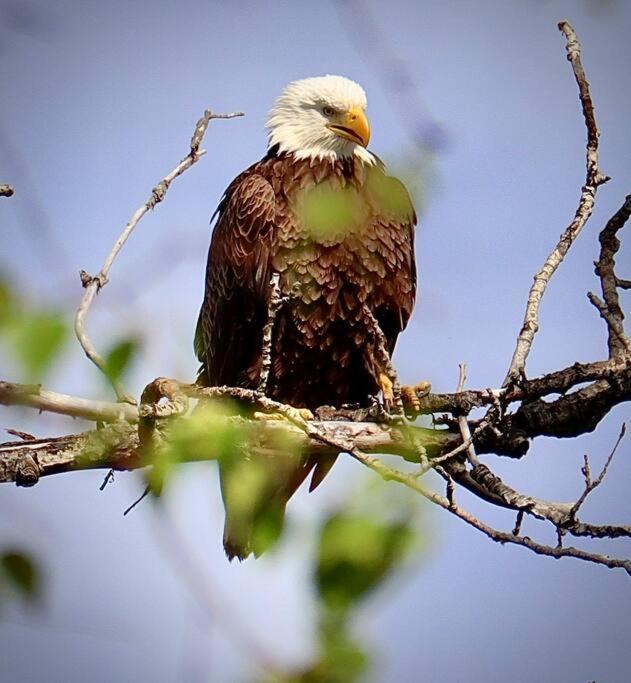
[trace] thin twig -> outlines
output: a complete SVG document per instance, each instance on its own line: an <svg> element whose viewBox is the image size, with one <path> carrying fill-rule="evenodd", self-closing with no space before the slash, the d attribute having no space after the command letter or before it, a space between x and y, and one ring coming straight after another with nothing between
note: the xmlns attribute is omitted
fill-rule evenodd
<svg viewBox="0 0 631 683"><path fill-rule="evenodd" d="M468 459L472 466L476 467L479 463L466 415L458 415L457 419L459 427L463 440L463 444L467 444L466 449ZM456 393L460 393L464 390L464 386L466 379L466 367L465 363L459 363L459 380Z"/></svg>
<svg viewBox="0 0 631 683"><path fill-rule="evenodd" d="M623 568L631 577L631 560L621 559L589 552L573 547L552 547L534 541L529 537L501 531L486 524L467 511L454 504L439 494L426 488L416 480L414 476L388 467L383 462L356 449L347 450L356 459L377 473L386 481L396 481L415 491L433 503L455 515L469 525L477 529L494 541L503 544L515 544L529 549L535 553L559 559L565 557L572 557L611 568Z"/></svg>
<svg viewBox="0 0 631 683"><path fill-rule="evenodd" d="M200 146L211 119L228 119L244 115L240 112L225 114L215 114L207 109L204 114L198 121L190 143L190 151L175 168L154 187L149 198L133 215L112 247L97 275L91 276L82 270L81 279L85 290L75 316L75 332L78 340L88 358L107 376L105 361L94 346L85 329L85 317L97 293L107 284L111 267L115 259L141 218L163 200L173 180L190 168L205 154L205 150L200 150ZM119 401L134 404L135 400L125 390L120 381L116 380L111 382Z"/></svg>
<svg viewBox="0 0 631 683"><path fill-rule="evenodd" d="M522 328L519 334L509 369L503 384L507 386L517 380L525 369L526 362L539 326L539 309L541 300L552 277L592 213L598 187L610 179L600 172L598 165L599 130L595 119L594 108L587 79L581 61L581 49L574 30L567 21L561 21L558 28L566 37L567 58L570 62L579 90L579 95L587 131L586 162L586 180L581 192L580 201L573 220L561 236L556 246L534 278L534 283L530 289Z"/></svg>
<svg viewBox="0 0 631 683"><path fill-rule="evenodd" d="M590 468L588 455L584 455L584 464L582 470L585 482L585 486L584 490L573 506L570 512L570 518L575 519L580 508L590 493L602 483L608 471L609 467L618 448L626 433L626 423L623 423L618 437L600 473L596 479L592 481Z"/></svg>
<svg viewBox="0 0 631 683"><path fill-rule="evenodd" d="M146 486L139 498L138 498L123 512L123 516L125 516L133 510L142 500L148 496L151 490L151 486Z"/></svg>
<svg viewBox="0 0 631 683"><path fill-rule="evenodd" d="M11 186L7 184L1 184L0 187L0 197L10 197L14 195L14 188Z"/></svg>
<svg viewBox="0 0 631 683"><path fill-rule="evenodd" d="M627 354L631 352L631 341L625 334L622 322L622 318L614 313L599 297L592 292L588 292L587 297L594 307L598 310L601 317L607 324L609 335L609 346L612 356L626 352Z"/></svg>
<svg viewBox="0 0 631 683"><path fill-rule="evenodd" d="M522 509L517 512L516 520L515 525L511 533L515 536L519 536L524 517L524 510Z"/></svg>
<svg viewBox="0 0 631 683"><path fill-rule="evenodd" d="M110 469L107 473L102 483L99 488L100 491L102 491L106 488L108 484L114 481L114 469Z"/></svg>

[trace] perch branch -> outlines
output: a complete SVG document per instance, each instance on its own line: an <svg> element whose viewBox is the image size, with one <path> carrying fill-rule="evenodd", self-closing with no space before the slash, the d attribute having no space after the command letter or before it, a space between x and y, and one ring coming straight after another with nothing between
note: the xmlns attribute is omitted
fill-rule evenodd
<svg viewBox="0 0 631 683"><path fill-rule="evenodd" d="M504 384L506 386L514 382L524 373L526 361L539 326L539 309L541 300L552 277L592 213L598 187L610 179L599 171L598 161L599 131L595 117L594 108L587 79L581 62L581 48L573 28L565 20L559 24L559 30L565 35L567 56L570 62L579 90L579 95L587 131L586 162L586 180L581 192L580 201L573 220L561 236L556 246L534 278L534 282L529 293L523 323Z"/></svg>
<svg viewBox="0 0 631 683"><path fill-rule="evenodd" d="M74 328L78 340L88 358L102 371L106 374L105 361L94 346L85 329L85 318L96 295L107 283L111 267L118 254L142 217L163 200L172 182L197 162L205 153L200 146L210 121L214 119L228 119L244 115L240 112L228 114L215 114L207 109L204 114L198 121L190 143L190 151L174 169L155 186L146 202L136 210L109 252L97 276L92 276L81 270L81 280L85 290L75 316ZM134 399L127 393L119 381L111 381L117 397L120 402L134 403Z"/></svg>

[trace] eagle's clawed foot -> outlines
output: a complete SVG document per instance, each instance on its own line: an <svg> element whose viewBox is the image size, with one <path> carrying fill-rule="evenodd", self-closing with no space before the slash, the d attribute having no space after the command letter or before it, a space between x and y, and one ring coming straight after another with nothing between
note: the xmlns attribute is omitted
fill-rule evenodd
<svg viewBox="0 0 631 683"><path fill-rule="evenodd" d="M388 413L390 412L395 401L394 385L389 376L385 373L380 373L378 382L383 398L384 407Z"/></svg>
<svg viewBox="0 0 631 683"><path fill-rule="evenodd" d="M424 380L412 386L405 386L401 387L401 398L403 402L405 413L409 415L412 414L416 415L420 412L421 406L421 399L428 395L431 390L431 382Z"/></svg>

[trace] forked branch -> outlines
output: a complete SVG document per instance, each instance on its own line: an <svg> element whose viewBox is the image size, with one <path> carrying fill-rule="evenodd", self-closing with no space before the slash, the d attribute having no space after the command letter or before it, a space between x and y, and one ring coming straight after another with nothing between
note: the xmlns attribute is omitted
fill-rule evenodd
<svg viewBox="0 0 631 683"><path fill-rule="evenodd" d="M189 152L172 171L156 184L146 202L136 210L113 245L97 275L93 276L82 270L80 275L82 284L85 290L75 315L74 329L78 340L88 358L108 377L105 360L96 349L85 329L85 320L96 294L108 283L109 273L115 259L129 237L143 216L163 200L172 182L197 162L206 153L200 147L209 124L212 119L230 119L244 115L240 112L225 114L216 114L207 109L204 114L198 121L191 139ZM121 381L109 378L120 402L135 403L134 399L125 390Z"/></svg>
<svg viewBox="0 0 631 683"><path fill-rule="evenodd" d="M521 330L518 336L517 343L504 384L506 386L516 381L524 374L526 362L539 326L539 311L541 300L552 277L593 212L597 188L610 178L601 173L598 164L599 137L600 133L596 122L589 84L582 65L580 45L574 30L567 21L561 21L558 28L565 35L567 56L579 88L579 95L587 131L586 164L586 180L582 188L578 207L572 221L561 236L557 244L535 276L533 285L530 290Z"/></svg>

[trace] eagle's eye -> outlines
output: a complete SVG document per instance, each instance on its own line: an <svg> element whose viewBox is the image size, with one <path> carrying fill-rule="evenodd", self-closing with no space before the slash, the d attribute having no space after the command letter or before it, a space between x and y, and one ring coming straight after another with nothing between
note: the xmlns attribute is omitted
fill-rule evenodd
<svg viewBox="0 0 631 683"><path fill-rule="evenodd" d="M324 106L322 110L323 114L328 117L332 116L336 113L334 108L333 108L329 106Z"/></svg>

